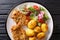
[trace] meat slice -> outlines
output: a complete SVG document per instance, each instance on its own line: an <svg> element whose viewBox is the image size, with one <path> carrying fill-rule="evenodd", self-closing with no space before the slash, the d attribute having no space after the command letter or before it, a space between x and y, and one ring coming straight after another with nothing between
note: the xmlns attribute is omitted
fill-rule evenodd
<svg viewBox="0 0 60 40"><path fill-rule="evenodd" d="M25 30L22 29L24 28L19 27L15 25L16 26L12 26L11 30L13 37L14 40L26 40L26 35Z"/></svg>
<svg viewBox="0 0 60 40"><path fill-rule="evenodd" d="M24 14L17 10L13 10L11 18L18 24L19 22L23 25L24 24L26 19L26 15L24 15Z"/></svg>

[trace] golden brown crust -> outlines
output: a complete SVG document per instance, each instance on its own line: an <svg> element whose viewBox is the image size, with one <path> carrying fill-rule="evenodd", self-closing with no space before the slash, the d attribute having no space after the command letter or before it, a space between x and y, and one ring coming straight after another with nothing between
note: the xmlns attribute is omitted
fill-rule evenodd
<svg viewBox="0 0 60 40"><path fill-rule="evenodd" d="M12 18L16 23L16 25L12 26L11 30L13 37L14 40L26 40L26 34L22 27L24 24L25 26L26 16L25 15L16 10L15 9L12 13L11 19Z"/></svg>
<svg viewBox="0 0 60 40"><path fill-rule="evenodd" d="M26 19L26 16L19 11L15 10L13 10L11 18L18 24L19 22L23 25Z"/></svg>
<svg viewBox="0 0 60 40"><path fill-rule="evenodd" d="M26 35L25 31L21 28L16 26L13 26L11 29L11 30L13 37L14 40L25 40L26 39Z"/></svg>

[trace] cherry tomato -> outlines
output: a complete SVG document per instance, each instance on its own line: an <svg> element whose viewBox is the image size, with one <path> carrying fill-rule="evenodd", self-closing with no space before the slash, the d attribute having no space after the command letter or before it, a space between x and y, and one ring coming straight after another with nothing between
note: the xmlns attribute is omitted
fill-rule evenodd
<svg viewBox="0 0 60 40"><path fill-rule="evenodd" d="M36 10L39 10L39 7L36 5L35 5L32 7Z"/></svg>

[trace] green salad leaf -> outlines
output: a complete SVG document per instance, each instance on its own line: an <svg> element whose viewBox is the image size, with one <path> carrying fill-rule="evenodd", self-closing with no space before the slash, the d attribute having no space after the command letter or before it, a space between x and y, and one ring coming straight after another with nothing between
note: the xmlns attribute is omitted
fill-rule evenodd
<svg viewBox="0 0 60 40"><path fill-rule="evenodd" d="M38 18L38 17L34 15L34 14L33 12L30 16L30 19L37 20Z"/></svg>
<svg viewBox="0 0 60 40"><path fill-rule="evenodd" d="M32 7L27 8L34 13L36 10Z"/></svg>
<svg viewBox="0 0 60 40"><path fill-rule="evenodd" d="M32 7L27 8L35 14L33 15L38 15L38 11L37 11Z"/></svg>
<svg viewBox="0 0 60 40"><path fill-rule="evenodd" d="M36 16L32 19L35 20L37 21L38 20L38 16Z"/></svg>
<svg viewBox="0 0 60 40"><path fill-rule="evenodd" d="M48 15L46 14L44 14L44 18L43 18L45 21L49 19Z"/></svg>
<svg viewBox="0 0 60 40"><path fill-rule="evenodd" d="M33 13L37 16L39 13L36 11Z"/></svg>
<svg viewBox="0 0 60 40"><path fill-rule="evenodd" d="M34 13L30 14L30 18L33 19L34 18L34 14L32 14Z"/></svg>
<svg viewBox="0 0 60 40"><path fill-rule="evenodd" d="M38 23L38 26L41 26L41 23Z"/></svg>
<svg viewBox="0 0 60 40"><path fill-rule="evenodd" d="M41 7L40 8L41 11L45 11L45 9Z"/></svg>
<svg viewBox="0 0 60 40"><path fill-rule="evenodd" d="M24 9L20 9L21 12L26 15L27 13Z"/></svg>
<svg viewBox="0 0 60 40"><path fill-rule="evenodd" d="M23 9L22 10L23 12L27 12Z"/></svg>

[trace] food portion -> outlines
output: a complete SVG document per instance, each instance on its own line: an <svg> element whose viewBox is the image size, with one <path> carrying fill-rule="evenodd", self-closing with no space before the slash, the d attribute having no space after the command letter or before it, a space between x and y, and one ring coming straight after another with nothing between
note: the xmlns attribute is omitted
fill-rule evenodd
<svg viewBox="0 0 60 40"><path fill-rule="evenodd" d="M29 6L29 8L26 4L25 7L19 10L17 10L17 9L12 11L12 16L11 17L16 24L17 25L13 25L11 29L11 30L13 37L14 40L38 40L36 39L40 40L44 38L45 38L46 34L47 31L48 33L48 26L47 22L49 21L47 21L49 18L46 12L45 13L45 9L37 5ZM28 29L25 29L25 25L26 27Z"/></svg>
<svg viewBox="0 0 60 40"><path fill-rule="evenodd" d="M12 26L11 30L14 40L26 40L26 35L25 30L24 30L16 25L15 25L13 26Z"/></svg>
<svg viewBox="0 0 60 40"><path fill-rule="evenodd" d="M15 24L19 24L24 25L26 20L26 16L19 11L17 10L13 10L11 18L17 23Z"/></svg>

